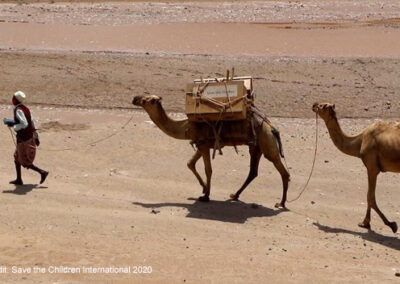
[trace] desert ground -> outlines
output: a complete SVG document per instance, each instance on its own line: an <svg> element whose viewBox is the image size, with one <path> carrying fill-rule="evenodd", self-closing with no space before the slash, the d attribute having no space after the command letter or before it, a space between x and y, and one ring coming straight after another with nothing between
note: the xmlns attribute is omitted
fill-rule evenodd
<svg viewBox="0 0 400 284"><path fill-rule="evenodd" d="M39 176L23 168L24 185L16 187L7 183L16 177L13 162L14 144L7 126L1 131L0 196L0 281L11 283L269 283L397 283L400 279L400 233L393 233L373 211L370 231L356 226L364 218L367 205L367 175L361 160L345 155L335 148L321 119L317 121L311 107L316 100L335 103L342 129L349 134L356 134L375 121L400 120L400 5L398 1L313 0L309 1L234 1L118 2L0 1L0 113L2 117L12 117L11 96L17 90L25 91L39 131L41 142L35 163L51 172L45 183L38 186ZM227 148L213 160L211 202L199 202L201 187L186 165L194 151L189 142L168 137L158 129L143 110L130 104L134 95L159 95L166 110L173 119L184 119L185 85L199 77L221 77L233 66L237 75L253 75L256 104L280 131L291 180L288 199L293 200L307 181L317 145L315 165L309 185L298 200L287 203L287 209L273 208L282 195L281 177L268 160L262 158L258 176L242 195L239 202L229 201L229 196L242 185L249 171L249 155L247 147ZM399 175L392 173L379 174L377 190L378 204L390 221L400 222ZM83 272L83 268L132 268L129 273ZM203 163L199 162L197 167L203 175Z"/></svg>

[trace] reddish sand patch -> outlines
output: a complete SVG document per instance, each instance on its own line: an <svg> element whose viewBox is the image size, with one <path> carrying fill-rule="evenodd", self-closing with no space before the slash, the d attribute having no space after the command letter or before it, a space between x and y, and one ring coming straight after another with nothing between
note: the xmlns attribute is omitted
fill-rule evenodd
<svg viewBox="0 0 400 284"><path fill-rule="evenodd" d="M333 56L394 57L400 56L400 29L369 26L354 26L346 28L334 28L329 24L319 24L307 25L310 27L282 24L278 26L271 24L242 24L238 23L226 24L221 23L187 24L163 24L118 26L114 27L106 26L74 26L58 24L7 23L0 23L0 44L3 49L86 51L153 52L195 54L234 55L291 56Z"/></svg>

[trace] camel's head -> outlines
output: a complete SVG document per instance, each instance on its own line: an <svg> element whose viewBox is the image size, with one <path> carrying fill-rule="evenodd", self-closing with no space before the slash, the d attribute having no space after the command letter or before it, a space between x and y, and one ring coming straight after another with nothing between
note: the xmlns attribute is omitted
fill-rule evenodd
<svg viewBox="0 0 400 284"><path fill-rule="evenodd" d="M319 115L322 119L326 119L331 116L335 115L335 104L325 103L314 103L312 109L313 111Z"/></svg>
<svg viewBox="0 0 400 284"><path fill-rule="evenodd" d="M154 95L150 95L148 96L135 96L133 99L132 104L134 105L143 107L155 105L160 103L162 99L163 98Z"/></svg>

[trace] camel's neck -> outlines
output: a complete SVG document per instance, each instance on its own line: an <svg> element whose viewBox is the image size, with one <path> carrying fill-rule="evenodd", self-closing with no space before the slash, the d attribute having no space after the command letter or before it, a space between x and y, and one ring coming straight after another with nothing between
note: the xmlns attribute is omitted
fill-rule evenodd
<svg viewBox="0 0 400 284"><path fill-rule="evenodd" d="M145 108L151 119L163 132L172 137L176 139L187 139L188 119L179 121L173 120L167 115L165 111L162 107L161 104L157 104L149 110Z"/></svg>
<svg viewBox="0 0 400 284"><path fill-rule="evenodd" d="M354 136L349 136L344 133L341 128L335 114L329 117L325 122L329 132L331 138L336 147L341 151L346 154L357 157L360 157L360 152L362 139L361 134Z"/></svg>

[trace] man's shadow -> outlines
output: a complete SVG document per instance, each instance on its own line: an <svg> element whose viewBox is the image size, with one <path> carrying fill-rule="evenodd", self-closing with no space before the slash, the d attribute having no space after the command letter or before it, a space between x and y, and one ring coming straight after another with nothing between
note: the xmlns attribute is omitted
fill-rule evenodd
<svg viewBox="0 0 400 284"><path fill-rule="evenodd" d="M132 204L141 206L145 208L151 208L153 213L158 213L156 208L173 207L178 207L187 209L189 211L186 217L192 218L203 219L235 223L245 223L248 218L257 217L267 217L274 216L288 209L278 210L274 210L258 204L250 204L239 201L234 202L229 200L225 201L216 201L212 200L208 202L201 202L194 198L190 198L187 200L194 200L194 203L152 203L132 202Z"/></svg>
<svg viewBox="0 0 400 284"><path fill-rule="evenodd" d="M30 192L34 189L47 188L46 186L42 186L37 184L25 184L23 185L16 185L16 188L12 190L3 190L3 193L13 194L20 195L25 195Z"/></svg>
<svg viewBox="0 0 400 284"><path fill-rule="evenodd" d="M389 236L385 236L375 232L376 231L369 230L365 232L358 232L345 229L331 227L314 222L313 225L317 227L318 229L323 231L327 233L336 233L334 234L341 233L350 234L356 236L358 236L365 240L383 245L384 246L397 250L400 250L400 239L394 236L393 237Z"/></svg>

